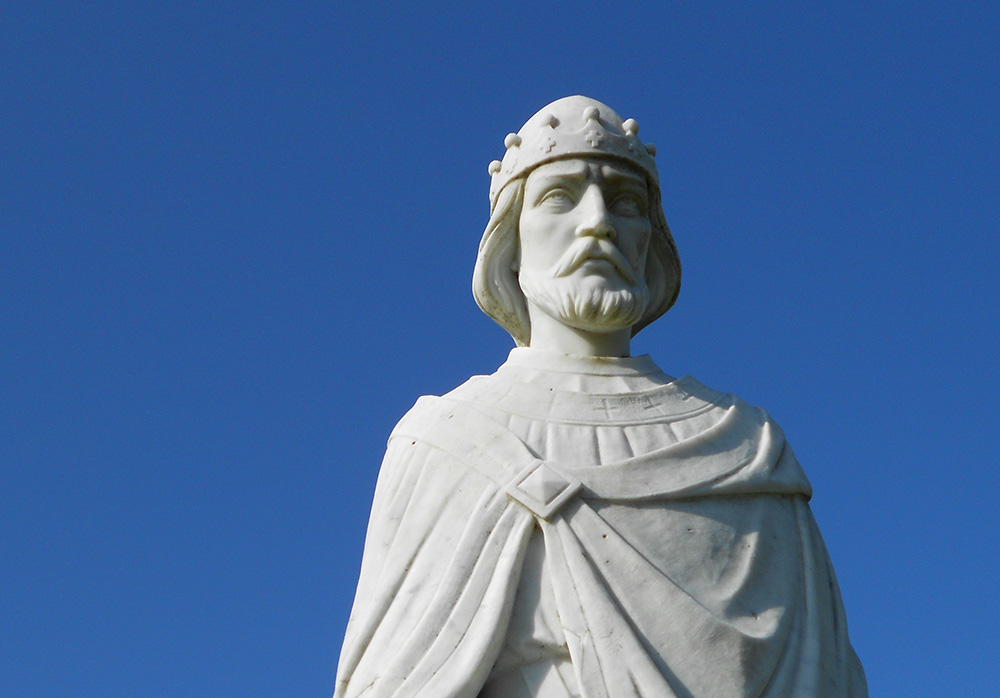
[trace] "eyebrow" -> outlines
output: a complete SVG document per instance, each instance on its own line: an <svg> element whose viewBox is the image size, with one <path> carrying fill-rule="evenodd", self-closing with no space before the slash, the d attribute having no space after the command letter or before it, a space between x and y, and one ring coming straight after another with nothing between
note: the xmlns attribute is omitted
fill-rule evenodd
<svg viewBox="0 0 1000 698"><path fill-rule="evenodd" d="M640 184L644 187L648 186L646 179L643 176L624 170L606 166L601 168L601 173L605 180L613 183L628 182L636 184Z"/></svg>
<svg viewBox="0 0 1000 698"><path fill-rule="evenodd" d="M561 180L568 179L574 181L583 181L589 176L589 169L585 166L575 170L568 170L563 172L539 173L538 178L543 182L548 182L554 180Z"/></svg>

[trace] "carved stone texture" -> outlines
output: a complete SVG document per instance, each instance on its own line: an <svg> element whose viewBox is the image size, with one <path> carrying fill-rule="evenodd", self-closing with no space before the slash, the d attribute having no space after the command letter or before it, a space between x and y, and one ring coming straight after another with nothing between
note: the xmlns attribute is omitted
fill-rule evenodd
<svg viewBox="0 0 1000 698"><path fill-rule="evenodd" d="M844 611L831 564L807 503L812 489L780 427L762 410L686 377L676 379L662 372L648 356L630 357L630 338L672 306L680 286L680 261L663 215L653 147L638 140L639 126L598 101L576 95L546 106L505 141L506 155L490 165L492 214L480 247L472 289L481 308L512 334L518 346L494 375L474 377L443 397L421 397L392 432L377 486L358 590L339 665L335 698L751 698L860 698L868 695L862 667L849 642Z"/></svg>

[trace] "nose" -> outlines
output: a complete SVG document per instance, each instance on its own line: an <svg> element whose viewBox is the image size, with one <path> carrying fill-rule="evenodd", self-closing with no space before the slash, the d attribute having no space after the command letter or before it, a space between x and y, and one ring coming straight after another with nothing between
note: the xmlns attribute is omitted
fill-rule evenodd
<svg viewBox="0 0 1000 698"><path fill-rule="evenodd" d="M575 231L577 237L589 236L607 239L611 241L615 240L617 233L612 223L604 198L603 193L597 184L592 184L585 192L577 207L581 220Z"/></svg>

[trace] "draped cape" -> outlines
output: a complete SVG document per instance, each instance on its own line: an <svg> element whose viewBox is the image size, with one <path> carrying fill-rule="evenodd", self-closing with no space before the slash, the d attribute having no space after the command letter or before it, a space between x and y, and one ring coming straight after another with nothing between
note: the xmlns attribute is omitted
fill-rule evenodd
<svg viewBox="0 0 1000 698"><path fill-rule="evenodd" d="M476 698L488 678L505 638L529 539L540 529L560 620L581 690L586 698L693 698L788 697L863 698L867 693L862 667L849 643L842 603L830 561L807 503L811 489L781 430L764 411L690 381L686 390L715 396L700 407L718 415L711 424L686 438L619 462L586 467L540 460L528 446L458 390L446 397L422 397L393 431L378 481L357 594L339 665L335 698ZM678 401L677 392L668 392L663 399Z"/></svg>

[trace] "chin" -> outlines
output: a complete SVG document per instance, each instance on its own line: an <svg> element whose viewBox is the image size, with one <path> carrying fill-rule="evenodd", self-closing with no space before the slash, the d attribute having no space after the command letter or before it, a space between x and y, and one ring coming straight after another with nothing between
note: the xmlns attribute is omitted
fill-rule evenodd
<svg viewBox="0 0 1000 698"><path fill-rule="evenodd" d="M583 279L571 278L539 278L522 270L519 281L526 298L551 317L573 328L590 332L611 332L627 328L640 322L650 298L646 284L628 285L620 281L597 276L589 276Z"/></svg>

